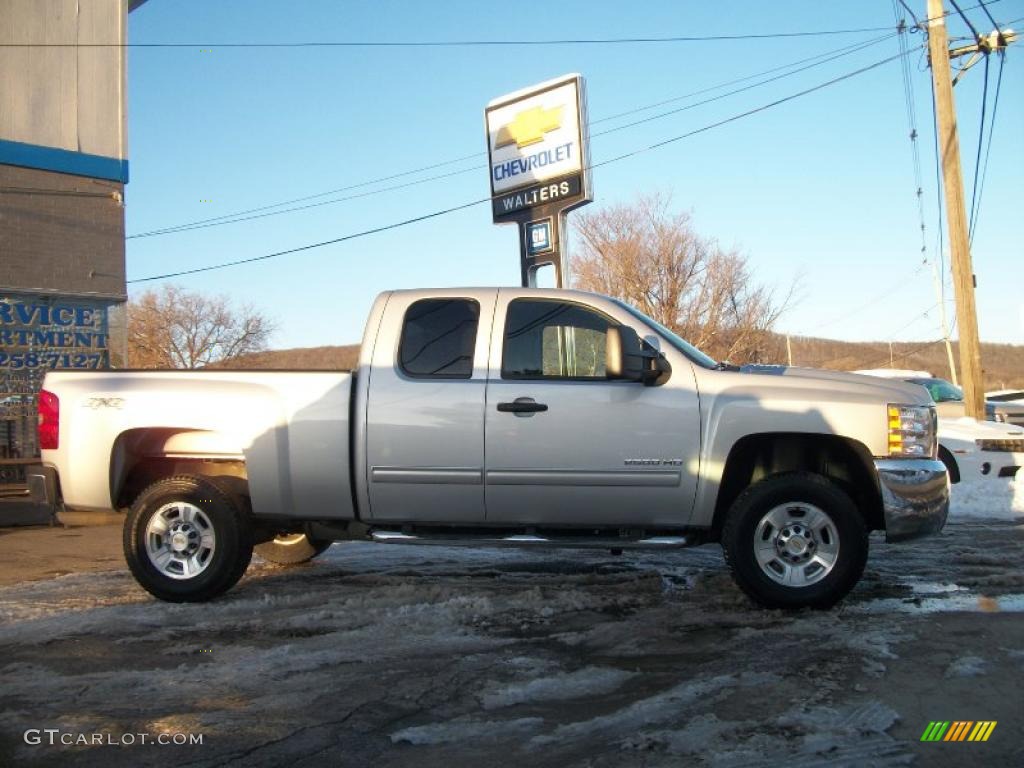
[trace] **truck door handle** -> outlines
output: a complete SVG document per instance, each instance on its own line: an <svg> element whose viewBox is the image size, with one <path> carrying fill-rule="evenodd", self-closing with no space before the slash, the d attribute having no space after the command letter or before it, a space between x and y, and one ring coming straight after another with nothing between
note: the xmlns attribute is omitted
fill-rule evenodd
<svg viewBox="0 0 1024 768"><path fill-rule="evenodd" d="M530 415L537 412L544 412L548 410L548 405L535 402L532 398L518 398L512 402L504 402L496 404L498 412Z"/></svg>

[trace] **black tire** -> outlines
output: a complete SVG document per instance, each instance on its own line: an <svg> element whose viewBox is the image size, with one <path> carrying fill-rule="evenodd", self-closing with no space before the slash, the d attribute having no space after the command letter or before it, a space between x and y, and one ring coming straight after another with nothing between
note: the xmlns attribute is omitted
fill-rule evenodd
<svg viewBox="0 0 1024 768"><path fill-rule="evenodd" d="M308 534L287 534L279 536L272 540L255 546L255 553L268 562L280 565L295 565L307 562L321 554L329 548L333 542L309 538Z"/></svg>
<svg viewBox="0 0 1024 768"><path fill-rule="evenodd" d="M236 584L248 567L253 551L252 530L246 515L241 511L229 493L212 479L195 476L176 476L153 483L137 497L124 523L123 544L127 564L139 584L156 598L171 602L204 602L219 596ZM197 572L193 577L183 572L174 576L166 574L180 565L180 559L162 571L149 553L149 547L166 539L168 549L173 536L152 533L147 537L147 528L158 513L165 519L175 517L175 505L189 505L199 523L193 525L198 540L201 533L211 532L214 546L199 551L196 562ZM192 533L188 532L183 540L187 542Z"/></svg>
<svg viewBox="0 0 1024 768"><path fill-rule="evenodd" d="M807 472L793 472L771 476L752 485L737 498L728 512L721 538L725 556L737 585L755 602L768 608L829 608L849 593L863 574L868 552L868 532L863 518L851 498L839 487L822 476ZM803 562L787 551L762 568L755 552L755 539L763 519L772 511L793 503L792 512L787 508L785 516L808 514L801 505L809 505L826 514L833 526L819 536L810 536L816 546L818 538L823 538L826 546L838 546L833 565L816 581L799 586L782 584L770 577L765 571L785 569L791 562L785 558L794 557L793 562ZM776 531L770 524L761 529L764 547L775 547L788 533L772 537ZM808 581L824 568L813 563L799 568L800 574L811 574ZM836 545L831 542L833 530L838 541ZM801 536L798 547L808 538Z"/></svg>

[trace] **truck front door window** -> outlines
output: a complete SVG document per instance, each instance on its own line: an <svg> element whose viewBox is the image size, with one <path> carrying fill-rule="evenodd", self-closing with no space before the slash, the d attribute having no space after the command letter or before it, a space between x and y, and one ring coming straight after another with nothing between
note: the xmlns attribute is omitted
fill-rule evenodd
<svg viewBox="0 0 1024 768"><path fill-rule="evenodd" d="M510 304L506 323L502 372L503 379L546 379L551 378L606 379L605 361L606 335L609 322L604 316L574 304L562 302L526 299L514 301Z"/></svg>

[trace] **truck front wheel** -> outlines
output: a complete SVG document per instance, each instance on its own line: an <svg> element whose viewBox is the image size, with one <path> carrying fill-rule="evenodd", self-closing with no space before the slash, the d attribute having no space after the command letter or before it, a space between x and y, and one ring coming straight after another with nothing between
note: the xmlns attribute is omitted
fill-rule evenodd
<svg viewBox="0 0 1024 768"><path fill-rule="evenodd" d="M256 545L255 552L265 560L278 565L295 565L307 562L325 551L330 547L333 542L309 538L307 534L302 533L280 534L271 541Z"/></svg>
<svg viewBox="0 0 1024 768"><path fill-rule="evenodd" d="M124 551L129 568L140 585L157 598L172 602L203 602L223 594L239 580L249 564L253 550L252 531L247 519L229 494L211 479L194 476L177 476L156 482L139 495L125 521L123 536Z"/></svg>
<svg viewBox="0 0 1024 768"><path fill-rule="evenodd" d="M840 488L824 477L809 472L792 472L769 477L752 485L737 498L730 509L722 533L722 545L736 583L755 602L770 608L831 607L852 589L863 573L868 553L868 534L863 518L851 498Z"/></svg>

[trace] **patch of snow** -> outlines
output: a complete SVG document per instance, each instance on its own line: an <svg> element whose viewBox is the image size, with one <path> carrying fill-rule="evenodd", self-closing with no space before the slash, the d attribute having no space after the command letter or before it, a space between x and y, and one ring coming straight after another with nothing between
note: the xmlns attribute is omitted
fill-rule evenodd
<svg viewBox="0 0 1024 768"><path fill-rule="evenodd" d="M1009 480L1005 478L991 477L973 479L966 479L951 486L950 520L971 518L1014 520L1024 517L1024 479Z"/></svg>
<svg viewBox="0 0 1024 768"><path fill-rule="evenodd" d="M982 657L970 656L960 657L950 664L945 673L945 678L966 677L973 677L983 675L986 671L987 663Z"/></svg>
<svg viewBox="0 0 1024 768"><path fill-rule="evenodd" d="M540 701L558 701L608 693L618 688L627 680L634 677L636 673L612 668L587 667L576 671L545 676L522 683L507 685L485 693L479 698L485 711L522 703Z"/></svg>
<svg viewBox="0 0 1024 768"><path fill-rule="evenodd" d="M535 736L531 741L532 745L539 746L582 738L595 734L606 735L633 732L645 726L678 717L686 707L698 701L706 704L708 697L725 689L737 686L739 679L736 675L722 675L711 678L686 681L651 697L640 700L609 714L560 726L552 734Z"/></svg>
<svg viewBox="0 0 1024 768"><path fill-rule="evenodd" d="M471 718L458 718L447 722L411 727L393 733L390 738L393 743L404 742L419 745L431 745L487 739L497 739L537 729L543 722L542 718L531 717L504 721L497 720L488 721Z"/></svg>
<svg viewBox="0 0 1024 768"><path fill-rule="evenodd" d="M1024 594L1010 594L993 597L980 596L969 592L965 594L953 593L946 597L902 598L887 598L867 601L843 607L844 612L870 614L893 613L926 614L940 612L977 612L981 613L1002 612L1024 613Z"/></svg>

